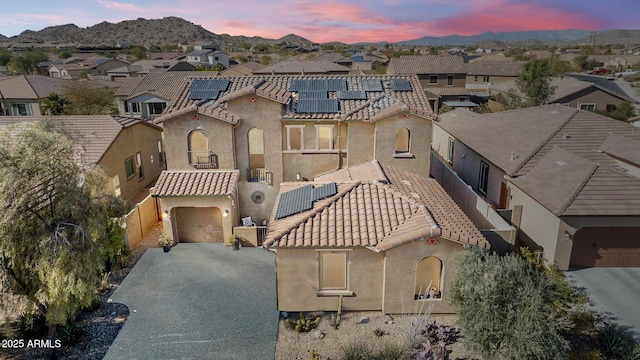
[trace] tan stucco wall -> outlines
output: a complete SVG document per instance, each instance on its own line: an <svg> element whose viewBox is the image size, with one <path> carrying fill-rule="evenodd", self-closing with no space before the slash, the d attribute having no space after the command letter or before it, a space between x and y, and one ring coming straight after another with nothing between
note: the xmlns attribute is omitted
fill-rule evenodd
<svg viewBox="0 0 640 360"><path fill-rule="evenodd" d="M607 93L594 87L592 87L571 95L554 101L551 103L558 103L567 104L571 107L575 108L579 108L580 104L596 104L596 110L607 111L607 105L618 105L624 102L624 100Z"/></svg>
<svg viewBox="0 0 640 360"><path fill-rule="evenodd" d="M338 296L318 296L320 276L319 256L318 251L311 249L291 249L279 248L276 255L278 307L279 311L337 311L338 305ZM354 293L354 297L344 296L343 301L343 311L360 311L381 310L381 302L383 278L383 254L374 252L365 248L356 248L348 253L348 274L349 290Z"/></svg>
<svg viewBox="0 0 640 360"><path fill-rule="evenodd" d="M418 76L421 84L424 89L427 90L431 87L459 87L464 88L466 83L466 78L465 74L438 74L438 82L435 84L430 84L430 75L428 74L424 75L420 74ZM454 77L453 81L453 85L447 85L448 81L448 75L453 75Z"/></svg>
<svg viewBox="0 0 640 360"><path fill-rule="evenodd" d="M440 127L434 124L433 128L432 139L432 148L441 158L451 162L452 159L449 159L448 157L449 139L455 139L453 136L445 131ZM454 145L454 151L455 149L455 143Z"/></svg>
<svg viewBox="0 0 640 360"><path fill-rule="evenodd" d="M374 142L371 140L374 138L375 130L375 124L367 123L360 121L347 121L348 130L347 153L348 154L345 166L353 166L372 161L374 158Z"/></svg>
<svg viewBox="0 0 640 360"><path fill-rule="evenodd" d="M193 130L200 130L209 138L209 150L218 155L218 159L219 169L235 169L235 165L233 149L233 127L231 124L199 114L200 120L191 120L196 113L194 112L163 122L165 144L165 148L167 156L167 164L168 170L197 170L189 165L188 150L188 135Z"/></svg>
<svg viewBox="0 0 640 360"><path fill-rule="evenodd" d="M175 208L182 207L218 207L223 214L225 209L229 209L229 216L222 216L223 239L226 241L232 233L233 226L237 225L238 219L238 214L237 210L232 203L232 198L225 196L194 196L186 197L168 197L160 198L160 205L163 214L162 216L163 232L171 238L175 238L176 227L181 225L176 223ZM169 216L166 215L168 212Z"/></svg>
<svg viewBox="0 0 640 360"><path fill-rule="evenodd" d="M28 116L42 116L39 100L29 99L0 99L1 103L6 115L10 115L19 116L18 114L12 114L12 104L25 104L30 112Z"/></svg>
<svg viewBox="0 0 640 360"><path fill-rule="evenodd" d="M385 284L383 305L382 312L387 313L412 313L416 304L426 303L425 308L432 302L434 303L433 313L455 313L454 309L447 300L448 288L454 273L457 262L456 257L464 250L463 245L442 238L436 237L439 243L438 245L426 245L427 238L390 249L386 253L384 278ZM430 256L434 256L442 260L443 270L443 280L441 286L442 298L435 300L414 300L414 290L416 267L419 261Z"/></svg>
<svg viewBox="0 0 640 360"><path fill-rule="evenodd" d="M111 180L108 185L113 191L113 177L118 176L120 186L121 198L128 199L156 179L165 168L166 161L161 164L158 157L157 141L162 139L162 130L154 128L143 123L139 123L130 127L123 129L105 153L98 165L104 169ZM136 165L136 153L140 152L142 160L144 178L140 179L136 169L136 174L127 180L125 165L125 160L130 157L134 157L134 165Z"/></svg>
<svg viewBox="0 0 640 360"><path fill-rule="evenodd" d="M404 118L408 113L403 113L375 122L375 134L374 157L382 163L426 177L429 177L430 155L432 132L432 124L430 120L412 115ZM414 156L410 158L395 157L396 141L396 134L399 128L407 128L410 133L410 153Z"/></svg>
<svg viewBox="0 0 640 360"><path fill-rule="evenodd" d="M505 76L489 75L489 82L495 84L507 81L512 81L518 78L516 77L518 76ZM484 75L478 75L477 74L478 79L479 80L475 81L475 77L476 75L468 75L467 73L466 79L466 83L469 84L481 84L486 83L484 80Z"/></svg>

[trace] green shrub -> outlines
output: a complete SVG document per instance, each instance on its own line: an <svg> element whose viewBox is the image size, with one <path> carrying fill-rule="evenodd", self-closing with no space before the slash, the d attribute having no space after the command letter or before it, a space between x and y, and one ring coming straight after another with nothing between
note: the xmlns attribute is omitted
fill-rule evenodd
<svg viewBox="0 0 640 360"><path fill-rule="evenodd" d="M340 359L345 360L370 360L374 358L373 351L365 344L361 342L357 341L353 341L342 347L341 350Z"/></svg>
<svg viewBox="0 0 640 360"><path fill-rule="evenodd" d="M621 359L623 355L629 348L629 341L627 335L617 327L607 323L600 331L598 335L598 342L601 349L604 354L618 359Z"/></svg>
<svg viewBox="0 0 640 360"><path fill-rule="evenodd" d="M42 314L27 312L20 315L17 325L16 338L21 339L28 339L41 338L47 334L48 327L47 327L45 318Z"/></svg>
<svg viewBox="0 0 640 360"><path fill-rule="evenodd" d="M73 321L69 320L65 325L59 327L58 332L58 339L61 340L64 346L68 346L76 344L82 340L83 330Z"/></svg>
<svg viewBox="0 0 640 360"><path fill-rule="evenodd" d="M407 360L412 359L412 354L411 350L405 346L398 344L386 342L382 347L375 358L377 360Z"/></svg>

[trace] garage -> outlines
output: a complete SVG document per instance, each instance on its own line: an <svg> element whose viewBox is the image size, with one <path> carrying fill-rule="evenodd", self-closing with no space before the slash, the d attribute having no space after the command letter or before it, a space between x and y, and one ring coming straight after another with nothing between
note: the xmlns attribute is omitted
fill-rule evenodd
<svg viewBox="0 0 640 360"><path fill-rule="evenodd" d="M640 267L640 228L636 227L585 227L580 229L575 233L573 243L570 263L570 267L574 268L585 267Z"/></svg>
<svg viewBox="0 0 640 360"><path fill-rule="evenodd" d="M173 209L174 213L175 225L179 242L196 242L201 243L224 242L223 234L222 215L221 210L216 207L177 207Z"/></svg>

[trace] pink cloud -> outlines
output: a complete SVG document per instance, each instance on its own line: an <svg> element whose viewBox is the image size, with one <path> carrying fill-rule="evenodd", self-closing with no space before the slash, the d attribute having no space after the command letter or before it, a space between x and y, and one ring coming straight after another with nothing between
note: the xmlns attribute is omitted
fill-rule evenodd
<svg viewBox="0 0 640 360"><path fill-rule="evenodd" d="M97 0L97 3L101 5L106 8L119 11L129 11L140 12L144 11L144 8L140 7L130 4L107 0Z"/></svg>

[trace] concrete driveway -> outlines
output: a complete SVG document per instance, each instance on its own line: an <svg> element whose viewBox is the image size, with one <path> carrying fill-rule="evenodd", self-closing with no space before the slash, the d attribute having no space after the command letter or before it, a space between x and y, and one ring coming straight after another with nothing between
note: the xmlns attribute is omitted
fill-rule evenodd
<svg viewBox="0 0 640 360"><path fill-rule="evenodd" d="M575 280L575 285L579 288L584 288L592 300L596 303L593 310L605 312L617 324L628 331L633 336L640 341L640 312L638 308L640 296L640 268L597 268L572 269L566 273L569 277Z"/></svg>
<svg viewBox="0 0 640 360"><path fill-rule="evenodd" d="M273 254L260 248L242 248L239 252L220 244L187 244L181 243L167 253L158 248L148 249L112 296L113 302L122 303L128 306L131 314L104 358L108 360L121 359L238 359L274 359L278 322L274 260Z"/></svg>

